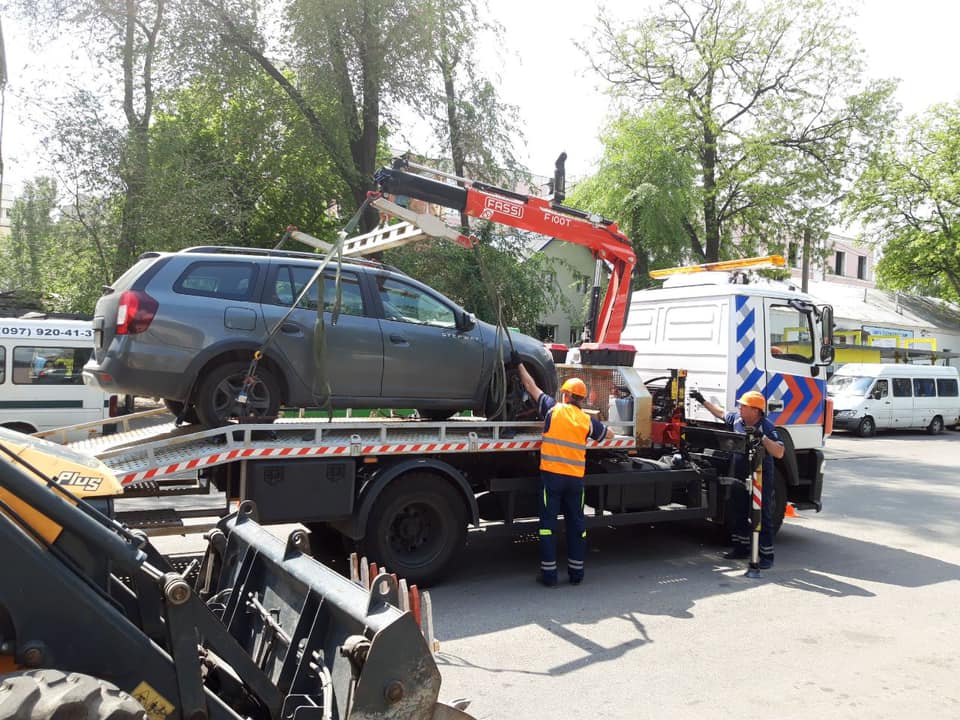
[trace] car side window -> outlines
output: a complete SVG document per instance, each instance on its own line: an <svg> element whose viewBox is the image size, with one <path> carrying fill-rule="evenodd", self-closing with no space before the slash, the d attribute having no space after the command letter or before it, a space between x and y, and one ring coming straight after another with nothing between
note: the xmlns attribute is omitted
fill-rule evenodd
<svg viewBox="0 0 960 720"><path fill-rule="evenodd" d="M290 306L316 272L311 268L295 266L281 266L277 271L268 299L271 304ZM340 313L347 315L361 316L365 315L362 295L357 276L351 273L341 273L341 298ZM332 313L336 300L336 291L335 276L326 274L318 283L311 286L308 292L299 303L298 307L311 310L317 310L317 284L323 282L324 292L324 311Z"/></svg>
<svg viewBox="0 0 960 720"><path fill-rule="evenodd" d="M917 397L936 397L935 380L932 378L916 378L913 380L914 388L914 395Z"/></svg>
<svg viewBox="0 0 960 720"><path fill-rule="evenodd" d="M181 294L204 296L235 300L249 300L255 285L257 274L257 265L247 262L198 261L188 266L173 285L174 291Z"/></svg>
<svg viewBox="0 0 960 720"><path fill-rule="evenodd" d="M937 379L937 385L938 395L941 397L958 397L958 381L955 379L948 379Z"/></svg>
<svg viewBox="0 0 960 720"><path fill-rule="evenodd" d="M873 399L880 399L888 396L888 382L886 379L876 380L876 382L871 395Z"/></svg>
<svg viewBox="0 0 960 720"><path fill-rule="evenodd" d="M911 381L907 378L893 378L893 397L912 397L912 392Z"/></svg>
<svg viewBox="0 0 960 720"><path fill-rule="evenodd" d="M432 296L409 284L390 278L380 277L378 281L379 292L386 319L449 328L455 327L455 315L453 309Z"/></svg>

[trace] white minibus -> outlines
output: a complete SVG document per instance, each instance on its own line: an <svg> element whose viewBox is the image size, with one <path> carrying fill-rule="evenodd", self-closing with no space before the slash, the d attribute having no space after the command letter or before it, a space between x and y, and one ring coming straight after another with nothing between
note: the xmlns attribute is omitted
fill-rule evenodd
<svg viewBox="0 0 960 720"><path fill-rule="evenodd" d="M77 424L105 419L116 414L117 398L83 383L81 370L93 351L93 334L91 321L26 316L21 318L0 318L0 425L26 434ZM100 432L99 427L88 431L82 431L67 439L82 439L89 432Z"/></svg>
<svg viewBox="0 0 960 720"><path fill-rule="evenodd" d="M950 366L850 363L841 366L828 383L827 389L834 402L834 427L855 432L862 437L872 436L877 429L925 429L932 434L939 434L947 425L956 426L960 418L960 394L958 390L958 369Z"/></svg>

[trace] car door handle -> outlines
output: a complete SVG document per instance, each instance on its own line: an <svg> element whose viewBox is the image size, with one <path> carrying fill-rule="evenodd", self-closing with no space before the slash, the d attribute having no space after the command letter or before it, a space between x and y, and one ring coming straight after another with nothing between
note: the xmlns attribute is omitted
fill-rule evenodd
<svg viewBox="0 0 960 720"><path fill-rule="evenodd" d="M389 337L392 344L403 346L409 346L408 340L403 336L395 334L391 334Z"/></svg>
<svg viewBox="0 0 960 720"><path fill-rule="evenodd" d="M769 411L773 412L780 411L784 408L782 403L769 403L768 406Z"/></svg>
<svg viewBox="0 0 960 720"><path fill-rule="evenodd" d="M280 329L285 335L302 336L303 332L301 326L291 323L284 323Z"/></svg>

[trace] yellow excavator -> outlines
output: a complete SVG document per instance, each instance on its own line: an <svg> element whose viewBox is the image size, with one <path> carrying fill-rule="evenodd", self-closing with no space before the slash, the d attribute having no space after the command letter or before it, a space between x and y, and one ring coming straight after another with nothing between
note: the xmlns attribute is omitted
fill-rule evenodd
<svg viewBox="0 0 960 720"><path fill-rule="evenodd" d="M0 576L0 720L287 720L355 720L379 718L422 720L470 720L463 701L449 705L438 701L441 679L433 656L411 613L400 611L397 578L381 573L366 590L310 557L308 532L295 529L284 542L257 524L255 504L245 502L207 534L207 551L182 573L141 534L113 519L113 503L123 490L108 468L97 460L43 440L0 428L0 544L3 560Z"/></svg>

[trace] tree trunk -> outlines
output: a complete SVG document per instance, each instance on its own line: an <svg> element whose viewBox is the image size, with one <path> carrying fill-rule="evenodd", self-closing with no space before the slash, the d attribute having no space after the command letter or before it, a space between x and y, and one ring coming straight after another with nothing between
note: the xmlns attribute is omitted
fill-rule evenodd
<svg viewBox="0 0 960 720"><path fill-rule="evenodd" d="M715 262L719 260L720 232L717 209L716 167L717 163L716 136L705 120L704 125L704 143L702 159L702 174L704 194L703 202L704 216L704 262Z"/></svg>

